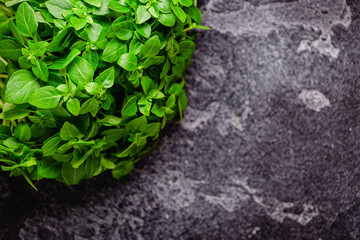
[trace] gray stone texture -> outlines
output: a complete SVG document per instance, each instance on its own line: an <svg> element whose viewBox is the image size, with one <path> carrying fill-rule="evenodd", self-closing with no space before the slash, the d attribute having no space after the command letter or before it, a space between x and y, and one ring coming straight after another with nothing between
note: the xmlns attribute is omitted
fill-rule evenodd
<svg viewBox="0 0 360 240"><path fill-rule="evenodd" d="M343 239L360 239L360 7L360 2L356 0L205 0L199 2L203 11L203 24L212 28L212 31L200 31L197 40L197 49L187 75L187 90L190 102L184 121L167 127L158 148L144 158L131 175L122 181L115 181L108 173L74 187L68 187L52 181L38 183L39 193L30 189L22 178L9 178L2 172L0 180L0 239L119 240L152 240L156 239L173 240L310 239L314 240Z"/></svg>

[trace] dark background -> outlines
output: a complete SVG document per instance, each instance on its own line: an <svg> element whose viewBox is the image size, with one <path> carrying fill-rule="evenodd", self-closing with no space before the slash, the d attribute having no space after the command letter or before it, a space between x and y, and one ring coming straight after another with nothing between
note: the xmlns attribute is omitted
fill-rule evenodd
<svg viewBox="0 0 360 240"><path fill-rule="evenodd" d="M6 173L0 173L0 239L10 240L15 239L115 240L180 239L188 240L292 239L326 240L331 239L360 239L360 78L360 1L328 0L287 1L283 0L202 0L200 4L204 14L203 24L212 28L212 31L201 31L197 39L197 49L187 75L187 87L189 106L184 121L167 127L158 148L144 158L131 175L122 181L115 181L108 173L70 188L54 181L43 181L37 184L39 192L33 191L22 178L8 178Z"/></svg>

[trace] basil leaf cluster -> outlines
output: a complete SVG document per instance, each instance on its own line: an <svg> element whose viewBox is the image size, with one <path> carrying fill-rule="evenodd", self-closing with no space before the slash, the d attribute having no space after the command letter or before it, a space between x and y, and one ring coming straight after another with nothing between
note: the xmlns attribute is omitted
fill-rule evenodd
<svg viewBox="0 0 360 240"><path fill-rule="evenodd" d="M190 30L197 28L208 29L201 25L201 14L194 0L40 0L0 0L0 122L0 162L2 171L10 171L13 176L22 175L35 188L32 180L52 179L72 185L85 178L89 179L107 170L111 170L114 177L118 179L132 171L136 162L156 145L160 130L171 120L178 115L182 118L182 112L187 108L187 99L184 89L185 82L184 75L185 69L190 64L192 54L195 49L194 39L196 32Z"/></svg>

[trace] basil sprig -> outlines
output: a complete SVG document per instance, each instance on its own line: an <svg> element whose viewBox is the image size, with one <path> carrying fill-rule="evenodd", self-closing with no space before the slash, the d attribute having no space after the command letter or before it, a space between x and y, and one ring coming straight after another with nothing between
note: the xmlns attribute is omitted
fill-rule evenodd
<svg viewBox="0 0 360 240"><path fill-rule="evenodd" d="M186 67L190 64L195 45L193 41L196 32L188 31L196 28L207 29L200 25L201 13L193 0L41 0L0 0L0 122L0 161L2 171L10 171L13 176L23 175L28 182L35 188L32 180L53 179L72 185L85 178L89 179L109 169L117 179L126 175L134 168L134 164L144 154L156 145L160 130L165 126L167 122L183 112L187 106L187 98L183 88L185 84L184 75Z"/></svg>

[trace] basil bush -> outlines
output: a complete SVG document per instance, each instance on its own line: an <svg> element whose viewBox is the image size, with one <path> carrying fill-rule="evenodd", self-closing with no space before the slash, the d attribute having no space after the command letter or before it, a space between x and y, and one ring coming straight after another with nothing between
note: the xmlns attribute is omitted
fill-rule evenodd
<svg viewBox="0 0 360 240"><path fill-rule="evenodd" d="M107 170L111 170L114 177L118 179L129 173L141 156L152 149L156 144L159 133L168 121L179 115L180 119L187 106L187 99L184 89L184 73L191 60L195 45L193 41L196 33L190 30L197 28L207 29L200 25L201 13L193 0L41 0L0 0L0 122L0 161L2 171L10 171L12 176L23 176L35 188L32 180L52 179L72 185L85 178L89 179Z"/></svg>

